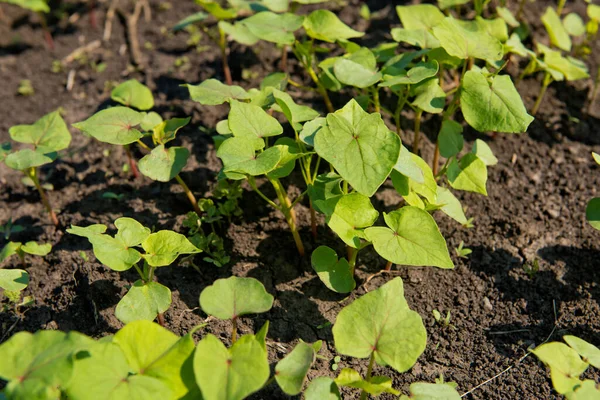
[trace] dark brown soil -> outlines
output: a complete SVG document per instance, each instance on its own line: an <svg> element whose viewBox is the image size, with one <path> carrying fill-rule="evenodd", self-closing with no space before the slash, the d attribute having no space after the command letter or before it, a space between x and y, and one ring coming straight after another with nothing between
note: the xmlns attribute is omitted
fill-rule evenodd
<svg viewBox="0 0 600 400"><path fill-rule="evenodd" d="M555 83L550 89L529 134L489 136L467 131L468 147L477 137L487 141L500 161L489 172L488 197L463 193L460 197L475 220L473 229L465 229L440 214L435 216L451 249L463 241L473 252L468 259L455 258L456 269L405 268L377 277L347 298L327 291L313 272L307 259L299 259L283 218L269 208L253 193L247 190L241 203L245 219L234 221L227 229L227 245L232 257L231 265L220 269L196 259L201 271L181 266L159 269L157 279L173 290L173 305L165 315L167 327L182 335L207 318L198 308L198 294L216 279L234 275L256 277L275 297L275 307L268 313L243 319L239 328L244 334L257 329L268 319L271 325L268 337L271 361L282 358L298 341L325 340L322 356L331 361L335 355L330 324L344 305L398 275L404 279L407 301L424 319L429 334L427 350L410 371L400 375L386 368L376 368L375 373L393 375L395 386L405 391L413 381L432 381L440 375L457 383L462 394L510 366L514 368L465 397L476 399L555 399L546 369L531 355L518 363L531 347L569 332L598 345L600 330L598 247L600 235L585 222L584 208L600 183L600 174L589 153L600 150L600 121L584 113L591 80L573 84ZM45 258L28 258L31 283L25 294L35 296L35 305L22 314L0 313L0 342L20 330L56 329L77 330L97 338L117 331L122 325L114 316L114 307L136 277L134 272L116 273L96 263L87 241L63 232L71 224L110 223L120 216L132 216L149 226L182 230L183 215L191 209L179 187L142 178L135 180L121 169L126 160L122 149L99 143L73 130L72 146L56 163L43 169L44 179L55 186L50 196L63 228L52 228L36 193L21 183L19 173L0 165L0 224L10 219L28 228L10 239L51 242L55 249ZM8 140L8 127L30 122L61 106L68 124L80 121L111 102L105 82L136 78L150 85L157 95L157 111L166 116L193 116L191 125L181 132L179 142L191 149L192 156L182 176L199 197L209 195L220 166L206 131L226 116L226 107L203 107L189 100L183 82L195 83L211 77L223 78L217 51L211 46L200 52L186 44L187 34L161 34L183 17L198 10L190 0L163 12L158 2L153 2L153 22L140 21L140 39L147 66L144 74L130 69L123 26L116 19L111 41L103 44L82 66L76 60L60 73L52 73L52 60L61 60L76 48L102 37L102 29L91 29L84 6L68 3L82 16L71 25L63 21L54 26L56 51L45 50L42 32L35 18L14 7L4 6L5 19L0 24L0 141ZM249 48L233 44L231 58L234 81L248 88L254 85L268 73L277 70L278 54L268 43ZM383 18L368 25L358 19L356 5L336 10L345 22L369 32L364 43L376 43L398 21L390 4ZM308 255L319 244L328 244L342 253L343 248L326 226L320 225L318 243L312 243L307 208L300 204L298 216ZM361 280L383 268L385 262L369 249L360 254L358 276ZM390 210L401 201L390 185L386 185L374 201L380 210ZM533 104L541 83L534 77L523 80L518 87L528 107ZM196 336L211 332L228 341L231 324L213 320ZM528 6L528 20L539 30L539 16L545 8L543 1ZM319 360L309 376L334 375L329 361ZM432 316L432 310L451 311L451 327L442 327ZM22 79L30 79L36 94L25 97L15 94ZM273 384L254 398L287 398ZM539 259L540 271L531 279L523 270L524 263ZM367 361L342 358L341 367L350 366L366 371ZM318 97L293 94L323 111L323 104ZM405 141L410 144L412 115L405 114ZM423 147L423 158L430 160L433 149L430 134ZM437 118L424 120L424 133L436 132ZM120 201L101 198L106 190L125 195ZM94 72L89 62L106 62L106 71ZM65 90L69 71L75 71L73 90ZM351 93L332 97L337 106L343 105ZM371 10L381 9L388 2L372 1ZM572 8L581 13L586 3L578 0ZM103 27L104 10L99 8L97 17ZM299 193L291 178L290 193ZM598 61L590 60L590 70L594 72ZM181 66L174 65L184 56L188 61ZM347 398L357 398L357 392L346 392ZM597 42L592 54L600 54ZM588 374L598 380L598 372ZM298 73L297 80L308 81ZM206 37L201 45L210 46Z"/></svg>

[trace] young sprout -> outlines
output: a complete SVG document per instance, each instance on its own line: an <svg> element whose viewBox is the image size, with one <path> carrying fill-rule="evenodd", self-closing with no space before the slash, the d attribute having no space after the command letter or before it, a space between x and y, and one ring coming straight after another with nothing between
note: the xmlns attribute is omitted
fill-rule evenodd
<svg viewBox="0 0 600 400"><path fill-rule="evenodd" d="M523 271L527 274L530 279L533 279L535 276L539 271L539 261L536 257L532 262L525 262L523 265Z"/></svg>
<svg viewBox="0 0 600 400"><path fill-rule="evenodd" d="M468 248L464 247L464 241L461 241L457 248L455 248L455 253L458 257L467 259L466 258L472 253L472 250Z"/></svg>
<svg viewBox="0 0 600 400"><path fill-rule="evenodd" d="M26 265L25 258L25 254L35 255L43 257L50 253L52 246L50 243L44 243L40 244L34 241L30 241L24 244L20 242L14 242L10 241L0 251L0 263L7 259L13 255L18 255L21 263L24 267Z"/></svg>
<svg viewBox="0 0 600 400"><path fill-rule="evenodd" d="M451 317L451 313L449 310L443 318L439 310L434 309L432 312L433 315L435 320L438 324L444 328L450 328L455 329L455 328L451 323L450 325Z"/></svg>
<svg viewBox="0 0 600 400"><path fill-rule="evenodd" d="M13 4L36 13L37 14L43 29L44 33L44 37L47 45L50 50L54 50L54 42L51 34L47 24L46 14L50 13L51 10L48 4L49 0L0 0L0 3L4 3Z"/></svg>
<svg viewBox="0 0 600 400"><path fill-rule="evenodd" d="M58 110L44 116L31 125L19 125L9 128L9 134L14 141L32 145L33 149L28 148L12 151L10 143L4 143L0 149L0 162L4 162L9 168L22 171L31 181L38 191L43 204L50 216L51 221L56 226L60 225L58 219L50 203L47 195L39 179L39 167L53 162L58 156L58 151L68 148L71 136L63 119Z"/></svg>
<svg viewBox="0 0 600 400"><path fill-rule="evenodd" d="M120 300L116 308L115 314L118 319L125 323L138 320L153 320L158 317L159 324L164 325L163 313L171 306L171 290L155 281L155 269L173 264L179 255L194 254L201 252L184 235L168 230L163 230L153 233L133 218L118 218L114 223L117 230L115 237L104 233L107 229L106 225L100 224L95 224L84 227L72 226L66 232L79 236L87 238L92 245L94 254L101 263L111 269L120 272L135 268L141 279L136 281L129 289L128 293Z"/></svg>
<svg viewBox="0 0 600 400"><path fill-rule="evenodd" d="M0 233L3 233L6 240L8 240L11 235L12 234L21 232L25 230L25 228L23 225L13 224L12 219L12 217L9 217L8 221L4 225L0 225Z"/></svg>

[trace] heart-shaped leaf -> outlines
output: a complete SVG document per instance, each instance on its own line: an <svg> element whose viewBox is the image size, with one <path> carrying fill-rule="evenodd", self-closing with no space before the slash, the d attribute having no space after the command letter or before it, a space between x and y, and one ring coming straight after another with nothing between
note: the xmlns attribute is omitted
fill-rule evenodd
<svg viewBox="0 0 600 400"><path fill-rule="evenodd" d="M326 118L318 117L311 121L306 122L303 126L299 134L300 139L306 144L314 148L314 138L319 130L326 126Z"/></svg>
<svg viewBox="0 0 600 400"><path fill-rule="evenodd" d="M146 86L135 79L131 79L120 84L111 91L111 99L125 106L135 108L139 110L148 110L154 107L154 99L151 90Z"/></svg>
<svg viewBox="0 0 600 400"><path fill-rule="evenodd" d="M315 10L304 20L303 25L306 32L309 36L315 39L333 43L339 40L345 40L353 38L362 37L365 33L356 31L345 24L332 12L328 10Z"/></svg>
<svg viewBox="0 0 600 400"><path fill-rule="evenodd" d="M189 155L189 150L184 147L173 147L167 148L163 145L159 145L148 154L141 159L138 164L140 172L146 176L156 181L167 182L174 178L180 173L187 163Z"/></svg>
<svg viewBox="0 0 600 400"><path fill-rule="evenodd" d="M281 150L277 147L272 147L260 153L256 157L255 153L253 140L245 137L233 137L224 141L220 146L217 152L217 156L222 160L225 172L237 172L254 176L263 175L273 170L277 167L281 157Z"/></svg>
<svg viewBox="0 0 600 400"><path fill-rule="evenodd" d="M341 395L337 386L334 380L328 377L323 376L315 378L311 381L308 387L304 393L305 400L341 400Z"/></svg>
<svg viewBox="0 0 600 400"><path fill-rule="evenodd" d="M272 307L274 298L265 289L261 282L252 278L232 277L225 279L218 279L214 283L203 290L200 296L200 305L205 313L212 315L222 320L233 319L246 314L259 313L267 312Z"/></svg>
<svg viewBox="0 0 600 400"><path fill-rule="evenodd" d="M41 152L30 149L24 149L8 154L3 162L10 168L22 171L53 162L56 157L56 153L43 154Z"/></svg>
<svg viewBox="0 0 600 400"><path fill-rule="evenodd" d="M402 28L394 28L391 30L392 38L398 42L402 42L425 49L436 48L440 46L440 42L431 32L426 30L420 29L411 30Z"/></svg>
<svg viewBox="0 0 600 400"><path fill-rule="evenodd" d="M175 139L176 135L179 130L187 125L191 119L191 116L186 118L172 118L165 121L162 121L157 124L153 126L153 134L152 136L155 143L165 144L170 141Z"/></svg>
<svg viewBox="0 0 600 400"><path fill-rule="evenodd" d="M374 194L390 173L398 159L401 145L399 137L387 128L379 113L369 114L365 112L355 100L351 100L345 107L327 116L327 126L319 130L315 136L315 149L320 156L332 164L343 178L349 182L358 192L370 197Z"/></svg>
<svg viewBox="0 0 600 400"><path fill-rule="evenodd" d="M126 246L131 247L139 245L149 236L151 232L149 228L145 227L137 221L131 218L123 217L117 219L114 223L118 231L114 238L120 241Z"/></svg>
<svg viewBox="0 0 600 400"><path fill-rule="evenodd" d="M403 283L401 278L397 277L379 288L364 295L342 310L338 315L333 328L333 333L336 349L340 354L360 358L368 358L374 353L375 361L382 366L388 365L399 372L403 372L411 368L425 349L426 341L426 331L420 316L410 309L404 297Z"/></svg>
<svg viewBox="0 0 600 400"><path fill-rule="evenodd" d="M236 341L230 349L226 348L216 336L209 334L198 343L194 356L194 372L204 400L240 400L261 389L269 377L269 366L266 349L254 335L246 335Z"/></svg>
<svg viewBox="0 0 600 400"><path fill-rule="evenodd" d="M441 46L446 50L449 55L463 59L476 58L486 60L494 61L502 59L503 55L503 47L501 42L497 39L489 34L485 28L480 25L475 21L466 21L458 20L452 17L447 17L433 28L433 33L440 42Z"/></svg>
<svg viewBox="0 0 600 400"><path fill-rule="evenodd" d="M158 379L170 389L174 399L181 399L189 390L190 382L184 382L185 375L182 371L184 364L191 357L194 350L194 341L190 334L180 338L171 332L155 323L148 321L140 320L128 324L116 333L113 340L122 350L132 373L136 376L141 376Z"/></svg>
<svg viewBox="0 0 600 400"><path fill-rule="evenodd" d="M9 133L12 139L18 142L31 144L41 153L47 153L62 150L69 146L71 139L71 135L58 110L47 114L31 125L20 125L14 126L9 129Z"/></svg>
<svg viewBox="0 0 600 400"><path fill-rule="evenodd" d="M505 75L498 75L494 77L487 77L479 71L468 71L464 76L462 88L460 94L461 109L467 123L480 132L493 131L512 133L518 133L525 132L534 118L528 114L522 101L509 76Z"/></svg>
<svg viewBox="0 0 600 400"><path fill-rule="evenodd" d="M443 187L437 187L437 201L438 205L441 205L440 210L453 219L463 225L467 224L468 222L461 204L451 191Z"/></svg>
<svg viewBox="0 0 600 400"><path fill-rule="evenodd" d="M600 368L600 349L593 345L575 336L569 335L563 336L563 340L582 357L584 361L588 363L596 368Z"/></svg>
<svg viewBox="0 0 600 400"><path fill-rule="evenodd" d="M197 85L186 85L189 91L191 99L204 105L218 105L233 100L231 99L246 100L250 98L249 94L240 86L232 85L226 85L215 79L208 79Z"/></svg>
<svg viewBox="0 0 600 400"><path fill-rule="evenodd" d="M480 139L477 139L474 144L472 148L472 153L474 153L479 159L483 161L486 166L492 166L498 164L498 159L494 155L491 149L487 143Z"/></svg>
<svg viewBox="0 0 600 400"><path fill-rule="evenodd" d="M231 100L231 109L228 118L229 128L235 137L261 138L279 135L283 132L283 128L276 119L266 113L262 108L255 105Z"/></svg>
<svg viewBox="0 0 600 400"><path fill-rule="evenodd" d="M568 33L567 32L554 8L548 6L541 18L541 20L548 32L550 38L550 42L555 46L567 52L571 52L572 43Z"/></svg>
<svg viewBox="0 0 600 400"><path fill-rule="evenodd" d="M592 227L600 231L600 198L592 198L588 203L586 209L586 218Z"/></svg>
<svg viewBox="0 0 600 400"><path fill-rule="evenodd" d="M454 189L474 192L482 194L487 196L487 191L486 187L487 179L487 168L484 162L478 158L474 153L466 153L459 161L453 160L450 164L446 173L450 184Z"/></svg>
<svg viewBox="0 0 600 400"><path fill-rule="evenodd" d="M100 111L84 121L73 124L74 127L103 142L119 145L125 145L135 142L142 137L142 133L135 127L141 123L145 115L126 107L117 106Z"/></svg>
<svg viewBox="0 0 600 400"><path fill-rule="evenodd" d="M260 39L250 31L250 29L245 25L243 23L237 22L233 24L226 21L219 21L218 26L227 36L228 40L237 42L244 45L248 46L252 46L256 44Z"/></svg>
<svg viewBox="0 0 600 400"><path fill-rule="evenodd" d="M573 391L580 382L579 377L588 367L588 363L584 362L580 357L578 353L570 347L563 343L557 342L552 342L540 345L532 351L540 360L550 368L552 382L555 389L558 393L563 394Z"/></svg>
<svg viewBox="0 0 600 400"><path fill-rule="evenodd" d="M463 128L460 124L452 120L444 120L438 136L438 142L440 153L443 157L448 158L458 155L464 146L464 139L462 135Z"/></svg>
<svg viewBox="0 0 600 400"><path fill-rule="evenodd" d="M421 82L436 75L439 69L439 64L435 61L431 61L429 62L420 62L407 71L401 71L396 75L384 75L384 81L378 85L382 87L387 87L401 85L413 85Z"/></svg>
<svg viewBox="0 0 600 400"><path fill-rule="evenodd" d="M264 11L256 14L245 19L240 22L254 35L263 40L282 45L290 45L294 43L295 37L293 32L299 29L302 25L304 18L305 17L288 13L278 14L268 11Z"/></svg>
<svg viewBox="0 0 600 400"><path fill-rule="evenodd" d="M137 280L124 297L118 302L115 312L115 316L121 321L126 324L133 321L144 320L150 321L154 320L159 313L163 313L170 307L171 301L171 293L170 289L156 282L151 282L145 283L141 280Z"/></svg>
<svg viewBox="0 0 600 400"><path fill-rule="evenodd" d="M341 83L360 88L366 88L374 85L382 79L382 74L375 69L370 69L350 59L340 58L334 63L334 72L336 77Z"/></svg>
<svg viewBox="0 0 600 400"><path fill-rule="evenodd" d="M355 248L360 248L360 241L364 236L363 229L373 225L379 216L379 212L373 207L369 198L359 193L354 192L329 201L333 203L329 208L334 211L328 215L327 222L329 227L349 246Z"/></svg>
<svg viewBox="0 0 600 400"><path fill-rule="evenodd" d="M179 255L186 254L194 254L202 251L195 247L184 235L168 230L162 230L151 234L140 244L147 253L142 256L150 266L157 267L166 266L172 264Z"/></svg>
<svg viewBox="0 0 600 400"><path fill-rule="evenodd" d="M323 342L319 341L311 345L304 342L300 341L293 350L280 361L277 364L275 368L275 379L280 388L288 395L293 396L300 393L308 372L315 361L317 353L320 349Z"/></svg>
<svg viewBox="0 0 600 400"><path fill-rule="evenodd" d="M300 123L306 121L313 120L320 115L318 112L307 106L296 104L293 100L290 95L280 90L274 89L273 91L273 95L277 103L288 120L294 129L298 132L301 128Z"/></svg>
<svg viewBox="0 0 600 400"><path fill-rule="evenodd" d="M421 382L417 382L410 385L411 396L401 396L400 400L460 400L461 397L454 387L446 383L438 383L434 384Z"/></svg>
<svg viewBox="0 0 600 400"><path fill-rule="evenodd" d="M353 271L348 262L345 258L338 259L336 252L328 246L320 246L314 250L311 256L311 265L321 280L329 289L338 293L350 293L356 286Z"/></svg>
<svg viewBox="0 0 600 400"><path fill-rule="evenodd" d="M41 243L39 244L33 241L29 241L21 246L21 250L26 253L39 256L44 256L50 253L52 246L50 243Z"/></svg>
<svg viewBox="0 0 600 400"><path fill-rule="evenodd" d="M429 213L416 207L406 206L383 216L388 227L372 227L365 230L366 238L372 242L377 253L387 260L399 265L426 266L435 266L441 268L450 268L454 267L449 255L446 243L434 220Z"/></svg>
<svg viewBox="0 0 600 400"><path fill-rule="evenodd" d="M24 289L28 286L29 282L29 275L26 271L19 269L0 269L0 287L6 291L20 291Z"/></svg>
<svg viewBox="0 0 600 400"><path fill-rule="evenodd" d="M404 28L410 30L423 30L430 31L435 26L444 20L444 15L436 6L429 4L418 4L420 5L398 6L396 7L396 11Z"/></svg>
<svg viewBox="0 0 600 400"><path fill-rule="evenodd" d="M445 101L446 95L442 88L439 85L439 80L436 78L430 78L430 79L423 81L418 84L411 87L411 95L415 96L411 104L419 109L429 113L441 113L445 106Z"/></svg>
<svg viewBox="0 0 600 400"><path fill-rule="evenodd" d="M383 393L390 393L398 396L400 392L392 388L392 379L384 376L373 377L368 380L364 380L357 371L351 368L344 368L339 374L335 381L337 385L360 389L372 395L377 396Z"/></svg>

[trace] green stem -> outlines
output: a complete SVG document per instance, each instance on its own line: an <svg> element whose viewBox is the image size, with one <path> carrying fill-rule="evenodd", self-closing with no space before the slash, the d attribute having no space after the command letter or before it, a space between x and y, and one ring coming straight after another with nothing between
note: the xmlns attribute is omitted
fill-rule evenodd
<svg viewBox="0 0 600 400"><path fill-rule="evenodd" d="M348 263L351 268L352 275L354 275L355 265L356 265L357 257L359 250L349 246L347 246Z"/></svg>
<svg viewBox="0 0 600 400"><path fill-rule="evenodd" d="M195 211L199 217L202 215L202 211L200 209L198 205L198 203L194 195L187 185L178 174L174 177L183 189L188 199L192 205Z"/></svg>
<svg viewBox="0 0 600 400"><path fill-rule="evenodd" d="M396 127L396 133L400 136L402 129L401 131L401 126L400 122L401 112L405 105L408 98L407 94L400 97L399 96L398 101L397 106L394 115L394 119Z"/></svg>
<svg viewBox="0 0 600 400"><path fill-rule="evenodd" d="M31 168L26 172L27 174L33 182L40 196L41 200L43 204L50 216L51 221L55 226L59 226L59 222L55 213L44 190L39 181L37 174L37 169L35 168Z"/></svg>
<svg viewBox="0 0 600 400"><path fill-rule="evenodd" d="M128 158L128 161L130 168L132 174L135 179L139 178L140 174L135 161L131 152L130 147L129 145L125 145L122 147L124 147L126 154Z"/></svg>
<svg viewBox="0 0 600 400"><path fill-rule="evenodd" d="M559 17L561 15L566 2L566 0L559 0L556 11Z"/></svg>
<svg viewBox="0 0 600 400"><path fill-rule="evenodd" d="M547 89L549 85L552 81L552 76L547 72L546 71L544 78L541 88L535 103L531 111L531 115L534 116L536 115L538 111L545 94Z"/></svg>
<svg viewBox="0 0 600 400"><path fill-rule="evenodd" d="M136 270L144 282L147 282L147 278L146 277L140 268L136 263L134 266Z"/></svg>
<svg viewBox="0 0 600 400"><path fill-rule="evenodd" d="M386 266L384 270L386 271L390 271L392 266L393 266L393 263L390 261L389 260L386 264Z"/></svg>
<svg viewBox="0 0 600 400"><path fill-rule="evenodd" d="M46 17L42 12L38 12L38 13L44 34L44 35L46 42L50 50L54 50L54 42L51 34L47 25L47 22Z"/></svg>
<svg viewBox="0 0 600 400"><path fill-rule="evenodd" d="M424 110L418 109L416 112L415 116L414 127L413 146L412 151L413 153L418 155L419 144L420 140L420 132L421 118L423 111Z"/></svg>
<svg viewBox="0 0 600 400"><path fill-rule="evenodd" d="M219 33L219 45L221 53L223 72L224 72L225 80L227 85L232 85L232 77L230 68L228 63L227 48L227 43L225 33L220 27L218 27Z"/></svg>
<svg viewBox="0 0 600 400"><path fill-rule="evenodd" d="M368 382L370 381L372 373L374 362L374 352L372 352L370 358L367 372L366 379L364 379ZM366 400L368 396L367 392L364 389L361 393L360 400Z"/></svg>
<svg viewBox="0 0 600 400"><path fill-rule="evenodd" d="M376 113L380 113L381 109L379 94L379 89L376 85L373 89L373 98L375 110Z"/></svg>
<svg viewBox="0 0 600 400"><path fill-rule="evenodd" d="M335 110L331 101L329 97L327 89L323 86L311 65L306 65L305 67L311 78L316 85L319 92L323 98L327 109L329 113L333 113Z"/></svg>
<svg viewBox="0 0 600 400"><path fill-rule="evenodd" d="M295 212L291 205L289 198L279 179L275 178L273 179L269 178L269 180L273 186L275 190L279 200L281 206L280 210L284 215L288 224L298 250L299 254L303 257L305 253L304 247L298 231L296 216Z"/></svg>
<svg viewBox="0 0 600 400"><path fill-rule="evenodd" d="M148 282L152 282L154 278L154 272L156 268L151 266L148 266Z"/></svg>
<svg viewBox="0 0 600 400"><path fill-rule="evenodd" d="M278 206L263 193L258 188L256 184L255 178L249 175L248 180L248 181L253 190L264 200L272 207L277 210L283 212L279 206Z"/></svg>

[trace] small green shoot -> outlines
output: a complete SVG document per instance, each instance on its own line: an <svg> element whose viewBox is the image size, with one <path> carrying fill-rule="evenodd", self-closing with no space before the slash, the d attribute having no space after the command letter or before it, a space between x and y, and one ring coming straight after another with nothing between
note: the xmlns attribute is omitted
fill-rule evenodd
<svg viewBox="0 0 600 400"><path fill-rule="evenodd" d="M527 274L530 279L534 279L537 274L539 271L539 262L538 258L533 258L535 259L531 262L525 262L523 265L523 271Z"/></svg>
<svg viewBox="0 0 600 400"><path fill-rule="evenodd" d="M461 241L458 246L458 247L454 249L455 251L455 253L458 257L467 259L472 252L473 251L469 248L464 247L464 241Z"/></svg>
<svg viewBox="0 0 600 400"><path fill-rule="evenodd" d="M3 233L6 240L8 240L13 233L17 233L22 232L26 229L23 225L13 224L12 219L10 216L8 220L4 225L0 225L0 233Z"/></svg>
<svg viewBox="0 0 600 400"><path fill-rule="evenodd" d="M35 94L35 91L30 80L21 80L18 87L17 92L20 96L31 96Z"/></svg>

